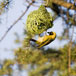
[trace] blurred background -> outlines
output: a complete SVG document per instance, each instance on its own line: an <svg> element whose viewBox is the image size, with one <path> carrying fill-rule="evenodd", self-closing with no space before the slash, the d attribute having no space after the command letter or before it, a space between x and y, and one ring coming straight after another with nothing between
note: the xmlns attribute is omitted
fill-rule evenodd
<svg viewBox="0 0 76 76"><path fill-rule="evenodd" d="M0 0L0 76L76 76L76 0ZM53 27L48 29L47 32L52 31L56 32L57 36L55 40L51 43L49 45L45 46L40 49L38 49L35 47L30 45L27 41L26 36L27 35L26 30L24 30L26 25L26 21L29 14L31 12L38 9L40 5L44 5L49 13L52 15L53 19ZM31 46L28 46L27 48L26 43ZM44 32L45 34L45 31Z"/></svg>

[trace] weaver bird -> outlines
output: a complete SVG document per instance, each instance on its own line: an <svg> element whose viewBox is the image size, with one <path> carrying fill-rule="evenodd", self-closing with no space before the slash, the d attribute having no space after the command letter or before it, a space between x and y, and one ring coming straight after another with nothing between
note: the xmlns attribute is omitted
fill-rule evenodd
<svg viewBox="0 0 76 76"><path fill-rule="evenodd" d="M49 35L44 35L43 37L39 37L38 40L32 39L29 40L35 42L38 46L38 48L40 48L44 46L49 44L50 43L54 40L55 40L56 36L56 33L54 32L48 32Z"/></svg>

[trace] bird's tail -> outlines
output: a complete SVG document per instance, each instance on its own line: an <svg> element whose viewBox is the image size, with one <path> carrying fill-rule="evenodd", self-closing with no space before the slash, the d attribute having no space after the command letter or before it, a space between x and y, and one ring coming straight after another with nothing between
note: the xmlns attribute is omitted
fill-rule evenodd
<svg viewBox="0 0 76 76"><path fill-rule="evenodd" d="M30 41L36 42L36 40L34 39L30 39Z"/></svg>

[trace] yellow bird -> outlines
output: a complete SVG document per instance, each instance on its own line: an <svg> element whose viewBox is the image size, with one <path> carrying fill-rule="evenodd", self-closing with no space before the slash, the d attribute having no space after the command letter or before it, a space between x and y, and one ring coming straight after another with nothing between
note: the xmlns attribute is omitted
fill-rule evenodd
<svg viewBox="0 0 76 76"><path fill-rule="evenodd" d="M34 41L37 45L38 43L38 48L40 48L50 43L54 40L55 40L56 36L56 33L54 32L48 32L49 35L44 35L43 37L39 37L38 40L32 39L30 39L30 41Z"/></svg>

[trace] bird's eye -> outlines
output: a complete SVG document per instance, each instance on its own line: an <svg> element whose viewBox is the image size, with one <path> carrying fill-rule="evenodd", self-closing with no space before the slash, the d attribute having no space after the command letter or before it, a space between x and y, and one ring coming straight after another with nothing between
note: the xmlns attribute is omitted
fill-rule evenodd
<svg viewBox="0 0 76 76"><path fill-rule="evenodd" d="M50 35L53 35L53 32L50 32Z"/></svg>

